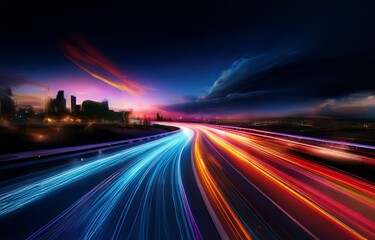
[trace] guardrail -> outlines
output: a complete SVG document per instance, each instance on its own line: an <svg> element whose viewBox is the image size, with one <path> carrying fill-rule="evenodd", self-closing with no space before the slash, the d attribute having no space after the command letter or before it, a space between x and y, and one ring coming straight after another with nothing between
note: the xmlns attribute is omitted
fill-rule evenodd
<svg viewBox="0 0 375 240"><path fill-rule="evenodd" d="M356 149L375 150L375 146L370 145L360 144L350 142L346 142L331 140L324 139L312 137L303 136L283 133L266 131L262 130L247 128L236 127L223 125L214 125L215 127L227 129L244 132L251 133L261 134L261 135L266 137L269 136L279 136L285 138L296 140L302 142L316 143L340 147L347 147Z"/></svg>
<svg viewBox="0 0 375 240"><path fill-rule="evenodd" d="M5 162L25 159L34 158L41 158L43 157L57 155L69 153L75 153L88 150L93 150L101 148L106 148L116 146L133 143L137 143L143 141L149 140L166 136L167 136L178 132L182 130L180 129L174 131L160 134L136 138L117 141L102 143L85 145L51 149L43 150L39 150L31 151L27 152L15 153L0 155L0 164Z"/></svg>

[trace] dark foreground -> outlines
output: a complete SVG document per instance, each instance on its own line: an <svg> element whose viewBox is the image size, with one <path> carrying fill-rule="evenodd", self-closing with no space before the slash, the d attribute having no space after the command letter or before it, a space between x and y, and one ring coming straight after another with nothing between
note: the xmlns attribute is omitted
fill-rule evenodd
<svg viewBox="0 0 375 240"><path fill-rule="evenodd" d="M98 123L24 123L10 123L0 125L0 134L2 139L4 139L1 144L0 149L0 154L12 153L55 148L67 147L106 142L115 141L153 135L166 132L173 129L165 129L158 127L126 127L120 124Z"/></svg>

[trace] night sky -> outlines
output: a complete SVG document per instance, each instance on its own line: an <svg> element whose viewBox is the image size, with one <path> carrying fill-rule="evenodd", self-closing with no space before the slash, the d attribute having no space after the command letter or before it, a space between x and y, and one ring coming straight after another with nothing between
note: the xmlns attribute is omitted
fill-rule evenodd
<svg viewBox="0 0 375 240"><path fill-rule="evenodd" d="M205 2L177 1L173 3L152 1L134 1L128 4L103 1L99 3L67 1L55 1L47 5L43 3L23 3L11 0L0 0L0 87L10 86L18 104L31 104L36 107L41 106L47 96L55 96L58 90L65 90L65 96L76 95L78 104L87 99L100 101L107 98L112 109L131 109L138 114L155 114L159 112L175 118L217 117L232 118L296 116L362 117L375 119L375 24L374 5L369 1L252 1Z"/></svg>

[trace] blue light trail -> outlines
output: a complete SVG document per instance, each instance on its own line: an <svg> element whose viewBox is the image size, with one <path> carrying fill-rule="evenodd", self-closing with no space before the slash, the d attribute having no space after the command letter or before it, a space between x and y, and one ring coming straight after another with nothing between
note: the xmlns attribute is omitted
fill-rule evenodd
<svg viewBox="0 0 375 240"><path fill-rule="evenodd" d="M91 151L43 158L40 162L11 162L8 169L62 161L61 165L42 170L35 166L36 171L30 174L0 182L0 236L6 239L15 237L33 239L199 239L208 238L251 239L330 238L334 237L362 239L375 237L375 194L373 182L324 164L328 161L338 164L360 163L370 169L374 168L375 156L369 147L342 149L314 141L312 145L309 141L299 142L281 134L248 130L226 129L208 125L176 123L180 130L172 134L146 142L138 142L133 145L121 146L96 150L99 155L87 157L82 162L73 159L87 154ZM74 196L65 198L63 194L69 195L70 191L75 192ZM55 199L52 205L44 206L50 199ZM14 226L19 223L25 227Z"/></svg>

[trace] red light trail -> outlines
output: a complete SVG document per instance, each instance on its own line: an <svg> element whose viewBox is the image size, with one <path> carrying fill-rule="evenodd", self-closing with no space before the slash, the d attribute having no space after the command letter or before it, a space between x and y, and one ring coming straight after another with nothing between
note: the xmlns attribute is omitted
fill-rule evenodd
<svg viewBox="0 0 375 240"><path fill-rule="evenodd" d="M290 141L277 137L270 139L230 130L224 130L202 125L189 125L196 133L195 141L193 150L194 164L196 168L197 178L201 185L202 194L206 196L206 204L210 206L212 216L218 219L218 227L223 227L225 234L221 237L240 238L249 238L256 237L260 232L254 234L254 227L242 217L236 203L241 201L238 195L250 203L253 199L246 199L246 189L232 181L231 174L227 166L230 166L243 177L243 180L255 185L272 202L295 222L314 237L323 238L354 238L359 239L374 238L375 224L375 188L373 184L340 171L312 161L306 155L324 151L321 157L324 164L324 158L337 159L337 161L362 161L367 164L375 164L374 159L345 151L316 146L295 143L300 149L290 146ZM271 227L282 223L267 221ZM237 193L233 194L233 187Z"/></svg>
<svg viewBox="0 0 375 240"><path fill-rule="evenodd" d="M21 154L27 158L44 156L40 160L26 161L7 155L0 156L3 164L0 168L0 173L30 168L35 169L44 164L50 164L55 161L68 163L62 166L34 172L21 178L8 179L0 188L0 232L6 232L7 216L20 222L19 216L34 232L26 232L21 235L33 238L57 236L62 238L72 236L95 236L105 238L146 238L157 236L161 238L192 238L255 239L375 239L375 187L371 179L362 178L354 172L343 171L340 166L354 163L371 170L375 167L374 153L371 148L354 146L348 143L345 149L340 148L340 144L328 145L321 139L311 139L302 142L300 137L284 136L276 133L255 131L246 132L210 125L183 123L168 123L182 129L162 136L130 140L127 145L117 142L85 147L61 149ZM17 213L38 211L39 207L47 210L55 218L40 225L36 222L28 221L28 217ZM81 192L73 202L66 203L63 197L48 207L42 203L63 191ZM81 189L83 180L88 192ZM73 150L81 153L70 154ZM100 150L88 150L93 147ZM94 154L87 158L89 152Z"/></svg>

